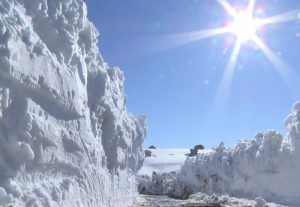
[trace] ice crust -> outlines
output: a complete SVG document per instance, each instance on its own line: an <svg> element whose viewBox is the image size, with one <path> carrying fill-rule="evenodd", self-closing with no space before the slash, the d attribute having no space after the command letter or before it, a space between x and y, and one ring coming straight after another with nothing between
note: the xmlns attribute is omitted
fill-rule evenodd
<svg viewBox="0 0 300 207"><path fill-rule="evenodd" d="M141 167L144 155L141 146L146 133L145 118L132 115L125 108L126 96L124 92L124 75L118 68L109 68L100 55L97 45L98 32L93 25L87 18L87 8L82 0L0 0L0 98L1 102L0 115L0 206L10 205L31 207L44 206L48 207L63 206L68 207L81 206L85 207L92 206L102 207L117 206L126 207L131 205L136 194L135 175L137 170Z"/></svg>
<svg viewBox="0 0 300 207"><path fill-rule="evenodd" d="M191 193L202 192L210 194L216 193L220 195L227 194L232 196L243 197L253 199L260 197L270 202L274 202L294 206L300 206L300 186L298 181L300 174L300 102L296 102L293 107L291 114L287 117L284 124L287 134L283 137L279 132L272 130L268 130L257 133L253 140L242 140L234 148L225 148L223 143L209 152L200 153L195 157L188 157L178 174L155 173L150 177L145 175L138 178L139 184L139 191L146 194L153 194L168 195L185 198ZM258 200L257 202L263 203Z"/></svg>

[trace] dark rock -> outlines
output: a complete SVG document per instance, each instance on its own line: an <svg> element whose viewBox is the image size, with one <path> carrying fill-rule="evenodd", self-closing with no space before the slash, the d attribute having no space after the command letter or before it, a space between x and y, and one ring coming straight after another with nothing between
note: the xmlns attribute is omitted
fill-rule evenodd
<svg viewBox="0 0 300 207"><path fill-rule="evenodd" d="M152 145L147 149L156 149L156 147Z"/></svg>
<svg viewBox="0 0 300 207"><path fill-rule="evenodd" d="M150 150L145 150L144 153L145 153L145 157L151 157L152 153Z"/></svg>
<svg viewBox="0 0 300 207"><path fill-rule="evenodd" d="M199 150L203 150L204 148L204 146L200 144L201 145L196 145L195 144L194 149L198 151Z"/></svg>
<svg viewBox="0 0 300 207"><path fill-rule="evenodd" d="M190 154L187 156L196 156L198 151L199 150L194 149L190 149Z"/></svg>

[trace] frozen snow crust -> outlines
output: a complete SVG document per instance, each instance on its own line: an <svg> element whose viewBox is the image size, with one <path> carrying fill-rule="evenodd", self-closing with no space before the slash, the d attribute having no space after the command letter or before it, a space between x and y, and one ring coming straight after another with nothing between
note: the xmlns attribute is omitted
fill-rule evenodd
<svg viewBox="0 0 300 207"><path fill-rule="evenodd" d="M141 146L146 133L144 117L136 117L127 112L125 106L126 98L123 85L124 77L122 72L118 69L110 69L103 61L97 47L97 31L87 18L87 10L85 4L80 0L0 0L0 7L0 165L0 206L5 206L11 204L15 206L49 206L71 206L98 206L102 207L117 206L131 206L133 199L136 195L135 174L141 166L143 158L143 152Z"/></svg>
<svg viewBox="0 0 300 207"><path fill-rule="evenodd" d="M292 111L285 121L286 136L284 137L279 133L275 131L266 131L257 133L254 140L250 141L241 141L233 148L226 149L222 143L210 153L198 154L197 157L187 159L178 176L180 181L190 188L195 192L207 192L228 193L232 195L254 198L258 196L262 197L269 201L298 206L300 205L300 186L298 181L300 174L300 102L294 104Z"/></svg>

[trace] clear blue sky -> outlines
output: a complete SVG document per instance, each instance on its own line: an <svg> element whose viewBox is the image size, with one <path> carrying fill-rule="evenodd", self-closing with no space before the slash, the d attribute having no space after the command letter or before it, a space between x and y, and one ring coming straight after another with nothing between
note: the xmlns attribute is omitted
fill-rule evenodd
<svg viewBox="0 0 300 207"><path fill-rule="evenodd" d="M185 41L186 36L178 37L174 35L220 27L228 19L228 15L217 1L211 0L86 0L89 19L93 22L100 32L99 46L103 57L110 66L119 66L125 73L125 86L128 97L127 108L135 114L147 115L148 121L148 136L145 142L145 146L154 145L161 148L178 147L190 147L196 144L202 144L206 147L212 147L223 141L228 146L233 146L239 139L248 138L253 138L257 131L265 129L276 129L283 132L283 120L288 114L294 101L300 100L300 82L286 83L261 50L255 50L249 44L242 46L228 96L222 105L214 105L220 83L232 50L232 45L227 43L235 37L231 33L192 42L175 47L176 43ZM300 18L295 20L266 26L259 35L269 48L288 65L293 72L300 77ZM300 14L300 0L258 0L256 9L262 8L264 16L271 16L298 9ZM247 4L248 1L228 1L234 5Z"/></svg>

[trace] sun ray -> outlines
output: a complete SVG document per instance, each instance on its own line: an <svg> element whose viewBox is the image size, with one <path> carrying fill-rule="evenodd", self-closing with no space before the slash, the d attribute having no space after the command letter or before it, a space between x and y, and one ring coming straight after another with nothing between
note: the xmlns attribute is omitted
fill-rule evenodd
<svg viewBox="0 0 300 207"><path fill-rule="evenodd" d="M242 41L241 40L237 40L227 66L224 73L218 90L215 102L217 105L225 102L227 98L231 84L235 68L236 68L237 60L242 43Z"/></svg>
<svg viewBox="0 0 300 207"><path fill-rule="evenodd" d="M248 5L247 12L251 14L252 14L255 6L256 1L254 0L250 0Z"/></svg>
<svg viewBox="0 0 300 207"><path fill-rule="evenodd" d="M238 14L237 13L233 7L225 0L218 0L218 1L229 14L233 17L234 17Z"/></svg>
<svg viewBox="0 0 300 207"><path fill-rule="evenodd" d="M144 41L151 45L144 55L151 55L160 52L175 48L193 42L203 39L208 38L230 32L230 27L221 27L219 28L192 32L180 34L175 34L160 36L158 36L154 38L149 39L145 39ZM155 45L155 47L152 46Z"/></svg>
<svg viewBox="0 0 300 207"><path fill-rule="evenodd" d="M280 75L286 83L286 84L292 88L293 88L293 83L298 80L298 78L296 74L291 70L287 64L283 61L259 38L257 36L254 40L257 45L258 45L265 55L276 69Z"/></svg>
<svg viewBox="0 0 300 207"><path fill-rule="evenodd" d="M181 46L179 45L184 44L195 41L208 38L226 33L227 33L230 31L230 27L229 27L225 26L227 27L222 27L214 29L205 30L187 33L182 34L178 34L168 35L164 37L170 40L177 40L176 46Z"/></svg>
<svg viewBox="0 0 300 207"><path fill-rule="evenodd" d="M299 9L295 10L293 10L282 14L267 18L261 20L261 25L265 25L270 24L284 22L290 21L300 18L298 17L299 13Z"/></svg>

